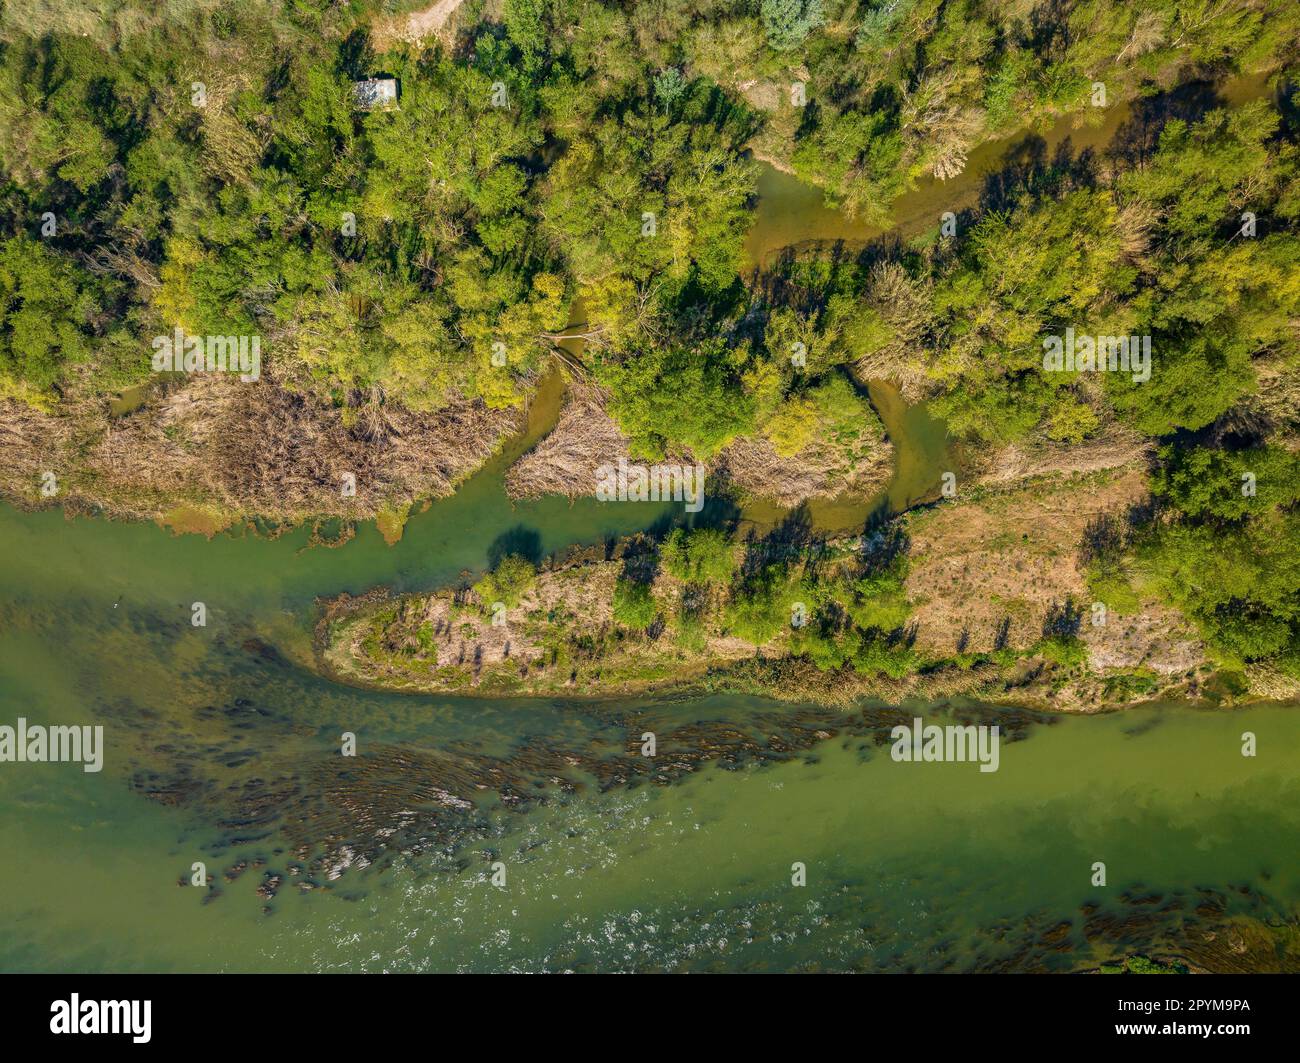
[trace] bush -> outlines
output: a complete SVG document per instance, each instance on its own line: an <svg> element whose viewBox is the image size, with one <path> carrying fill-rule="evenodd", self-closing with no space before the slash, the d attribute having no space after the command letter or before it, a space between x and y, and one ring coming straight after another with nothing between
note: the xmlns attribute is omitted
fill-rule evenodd
<svg viewBox="0 0 1300 1063"><path fill-rule="evenodd" d="M536 581L536 570L534 565L524 557L517 555L508 555L501 560L493 571L485 575L474 587L474 591L487 606L499 601L508 607L514 607Z"/></svg>
<svg viewBox="0 0 1300 1063"><path fill-rule="evenodd" d="M792 601L790 584L783 566L771 565L752 577L736 592L727 614L728 625L734 634L756 646L763 645L790 626Z"/></svg>
<svg viewBox="0 0 1300 1063"><path fill-rule="evenodd" d="M1074 668L1087 662L1089 654L1086 644L1076 637L1063 635L1054 635L1041 639L1035 651L1045 659L1066 668Z"/></svg>
<svg viewBox="0 0 1300 1063"><path fill-rule="evenodd" d="M722 585L730 581L734 567L732 543L726 533L716 529L698 528L688 533L679 527L673 531L661 547L661 558L667 571L676 578L685 582Z"/></svg>
<svg viewBox="0 0 1300 1063"><path fill-rule="evenodd" d="M616 621L626 627L637 630L645 630L656 620L658 609L649 585L623 577L619 579L616 585L613 602L613 615Z"/></svg>

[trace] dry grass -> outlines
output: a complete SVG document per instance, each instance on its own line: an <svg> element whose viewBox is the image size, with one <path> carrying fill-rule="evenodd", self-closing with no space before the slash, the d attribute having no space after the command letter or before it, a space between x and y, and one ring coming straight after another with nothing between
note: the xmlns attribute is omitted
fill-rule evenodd
<svg viewBox="0 0 1300 1063"><path fill-rule="evenodd" d="M56 415L45 414L19 401L7 399L0 401L0 445L5 459L0 464L0 491L12 499L29 504L38 502L41 477L45 471L53 471L57 476L68 463L68 456L74 451L79 425L84 432L95 430L87 419L79 419L68 414Z"/></svg>
<svg viewBox="0 0 1300 1063"><path fill-rule="evenodd" d="M1063 477L1109 469L1126 468L1144 468L1155 450L1151 439L1117 423L1112 423L1099 432L1095 439L1072 445L1050 443L1045 440L1029 443L1012 444L989 455L972 470L980 484L1003 485L1038 476L1050 475Z"/></svg>
<svg viewBox="0 0 1300 1063"><path fill-rule="evenodd" d="M480 466L521 424L519 411L490 411L479 402L463 402L434 413L415 413L400 407L371 405L356 425L345 424L345 411L268 381L249 385L227 377L198 376L119 418L108 418L104 403L85 401L56 416L43 415L11 401L0 405L0 442L8 450L0 490L19 503L40 504L39 475L48 468L60 478L59 503L98 508L137 519L160 519L183 504L294 523L322 517L372 519L386 506L396 508L420 498L449 495L460 480ZM355 476L355 497L343 494L344 475Z"/></svg>
<svg viewBox="0 0 1300 1063"><path fill-rule="evenodd" d="M561 494L571 498L594 493L596 483L596 470L602 465L628 456L627 440L606 410L606 392L598 384L575 377L570 380L564 406L554 429L530 451L511 467L506 476L506 488L512 498L535 497L546 494Z"/></svg>
<svg viewBox="0 0 1300 1063"><path fill-rule="evenodd" d="M847 460L843 450L820 438L790 457L782 457L767 439L760 437L743 437L730 444L720 455L718 473L749 494L790 507L813 497L836 497L845 494L869 498L885 488L893 472L893 446L884 438L857 460Z"/></svg>
<svg viewBox="0 0 1300 1063"><path fill-rule="evenodd" d="M959 498L908 518L913 563L906 589L914 603L918 648L939 658L956 652L964 634L967 651L992 650L1001 627L1009 622L1006 637L1011 648L1027 648L1039 640L1048 611L1072 598L1086 608L1090 599L1079 548L1085 528L1103 514L1119 514L1146 495L1147 485L1142 469L1132 468L1065 478L1045 478L998 490L981 492L973 501ZM1080 633L1100 662L1108 666L1129 667L1157 658L1191 664L1200 657L1185 632L1181 613L1144 603L1142 618L1113 618L1099 630L1085 624Z"/></svg>

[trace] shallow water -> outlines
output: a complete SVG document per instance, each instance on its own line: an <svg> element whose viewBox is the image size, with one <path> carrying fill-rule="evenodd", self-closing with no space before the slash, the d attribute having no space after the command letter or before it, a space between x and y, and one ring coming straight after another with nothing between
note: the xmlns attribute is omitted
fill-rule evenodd
<svg viewBox="0 0 1300 1063"><path fill-rule="evenodd" d="M671 514L671 506L549 499L512 505L502 491L502 471L553 419L560 397L557 376L539 391L526 433L454 496L412 515L399 544L389 548L372 525L340 549L306 548L306 530L270 540L246 534L176 537L159 528L0 508L0 722L104 725L107 763L98 775L69 764L0 764L0 970L488 970L653 969L1076 970L1135 952L1180 955L1204 967L1269 970L1300 967L1300 716L1294 706L1229 711L1151 706L1105 717L1054 720L964 704L834 711L733 696L610 703L432 698L362 691L329 683L312 669L313 599L385 585L400 591L433 587L480 570L506 550L538 556L645 528ZM947 454L942 427L876 384L870 396L898 446L898 473L881 500L829 501L813 514L823 527L851 527L881 504L897 512L932 495ZM888 756L888 725L913 716L994 720L1013 731L994 774L967 764L898 764ZM214 887L180 886L197 860L205 862ZM358 757L339 756L342 732L357 735ZM208 605L207 627L189 625L194 601ZM1240 755L1244 731L1257 735L1259 756ZM657 734L656 758L639 755L644 733ZM274 897L256 892L268 874L283 879ZM1107 886L1090 884L1096 861L1107 865ZM791 885L793 864L806 866L807 885ZM228 882L222 873L242 860L253 865Z"/></svg>
<svg viewBox="0 0 1300 1063"><path fill-rule="evenodd" d="M1168 708L1028 725L991 775L969 764L896 764L874 740L885 733L854 715L730 696L627 703L501 701L400 696L341 688L310 670L310 596L380 581L427 584L462 566L481 564L497 529L482 509L475 522L482 532L451 555L427 548L442 529L413 530L393 549L362 539L335 550L305 550L288 539L174 537L157 528L0 510L0 697L4 722L103 724L107 764L98 775L69 764L1 764L0 969L332 970L483 969L1078 969L1133 951L1190 954L1206 934L1263 936L1253 966L1297 964L1289 933L1300 913L1300 714L1278 706L1225 712ZM175 883L203 860L219 893ZM207 628L189 626L189 604L203 594L210 605ZM285 879L273 900L255 893L268 872ZM257 858L267 862L226 883L222 870ZM655 761L638 756L646 730L660 738ZM343 731L358 735L358 758L338 755ZM1096 860L1108 864L1108 888L1088 885ZM1241 756L1241 733L1257 734L1259 757ZM807 886L789 885L794 861L808 866ZM489 882L495 860L505 864L505 889ZM917 713L938 719L943 706L919 706ZM329 890L297 891L304 880Z"/></svg>
<svg viewBox="0 0 1300 1063"><path fill-rule="evenodd" d="M47 616L68 638L8 623L0 644L0 693L34 721L102 720L109 733L107 766L96 776L67 765L7 765L1 773L0 866L0 968L114 970L990 969L1079 969L1131 952L1186 954L1211 925L1265 934L1277 966L1298 960L1269 924L1295 924L1300 908L1300 716L1278 707L1224 713L1168 708L1029 726L1027 739L1004 745L996 774L969 764L900 764L853 727L789 753L701 761L670 784L598 785L591 767L635 749L647 728L658 733L664 769L698 735L726 727L771 735L798 709L733 697L616 705L480 702L373 694L335 687L285 662L270 664L201 633ZM391 841L388 866L287 877L303 839L318 841L324 826L342 826L356 852ZM262 868L225 883L222 869L260 857L287 883L272 901L256 895ZM141 779L164 789L178 778L196 786L195 797L166 807L141 794ZM270 814L254 825L236 796L264 787L275 798ZM175 883L203 859L221 893ZM361 755L345 767L335 744L343 729L358 734ZM514 775L519 808L483 782ZM462 823L446 828L448 800L476 802ZM1257 734L1259 757L1241 757L1241 732ZM1107 863L1107 888L1089 885L1097 860ZM790 885L794 862L807 866L807 886ZM1207 901L1220 906L1211 921L1194 914ZM383 758L396 747L405 758L398 772ZM495 861L505 867L504 888L491 884ZM297 892L306 877L329 891Z"/></svg>
<svg viewBox="0 0 1300 1063"><path fill-rule="evenodd" d="M859 219L850 219L826 204L822 191L766 163L760 164L755 220L746 240L745 261L752 267L770 266L777 255L789 248L800 249L842 243L849 248L859 247L888 233L908 238L937 234L943 212L959 213L978 204L990 178L1012 161L1054 157L1059 150L1074 158L1087 151L1103 155L1123 126L1136 114L1131 102L1120 101L1102 109L1062 117L1039 131L1023 131L1000 139L984 142L971 151L963 172L945 181L927 175L917 180L914 188L891 204L888 225L871 225ZM1267 78L1261 74L1232 79L1215 89L1205 84L1204 91L1222 106L1235 106L1271 94Z"/></svg>

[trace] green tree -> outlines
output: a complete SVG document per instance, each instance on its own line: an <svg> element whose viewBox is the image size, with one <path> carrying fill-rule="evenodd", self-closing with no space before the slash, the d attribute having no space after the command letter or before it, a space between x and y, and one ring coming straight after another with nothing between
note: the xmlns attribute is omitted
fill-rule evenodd
<svg viewBox="0 0 1300 1063"><path fill-rule="evenodd" d="M689 532L677 527L666 539L661 549L661 557L666 569L681 581L704 584L723 585L730 581L735 567L733 546L727 534L719 529L697 528Z"/></svg>
<svg viewBox="0 0 1300 1063"><path fill-rule="evenodd" d="M87 358L92 348L88 322L97 307L87 279L81 271L59 254L26 237L20 236L0 242L0 393L40 406L50 405L67 366Z"/></svg>
<svg viewBox="0 0 1300 1063"><path fill-rule="evenodd" d="M737 436L752 430L752 402L735 370L733 352L720 340L706 340L691 348L677 346L666 349L652 349L618 361L604 362L599 374L611 392L610 411L628 437L634 454L657 459L670 449L688 449L698 460L710 457Z"/></svg>
<svg viewBox="0 0 1300 1063"><path fill-rule="evenodd" d="M525 593L534 585L536 578L536 569L532 562L519 555L511 554L502 558L493 570L483 576L473 589L480 600L489 606L498 601L509 607L517 605Z"/></svg>
<svg viewBox="0 0 1300 1063"><path fill-rule="evenodd" d="M825 21L821 0L761 0L760 7L761 20L770 45L776 50L787 51L798 47L812 30L824 25Z"/></svg>

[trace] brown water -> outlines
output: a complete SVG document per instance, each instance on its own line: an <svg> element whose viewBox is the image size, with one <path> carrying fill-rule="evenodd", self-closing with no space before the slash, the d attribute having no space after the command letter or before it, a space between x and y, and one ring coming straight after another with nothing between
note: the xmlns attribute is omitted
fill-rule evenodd
<svg viewBox="0 0 1300 1063"><path fill-rule="evenodd" d="M874 226L849 218L826 205L822 191L764 162L759 171L756 217L746 243L746 262L751 266L766 266L785 249L810 250L838 243L854 249L888 233L905 238L937 235L943 212L957 213L977 205L989 176L1000 171L1008 161L1039 152L1048 159L1061 149L1074 156L1088 149L1103 154L1122 125L1135 113L1132 103L1123 100L1108 107L1061 118L1042 131L1023 131L979 145L970 153L964 172L944 182L929 175L918 179L914 188L892 203L888 226ZM1268 76L1260 74L1231 79L1216 90L1224 105L1236 106L1271 94Z"/></svg>

